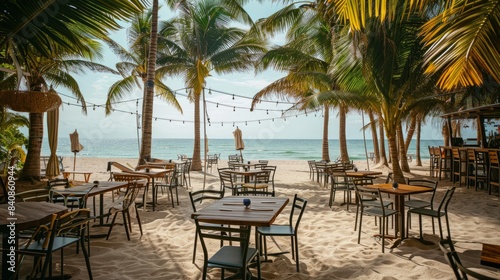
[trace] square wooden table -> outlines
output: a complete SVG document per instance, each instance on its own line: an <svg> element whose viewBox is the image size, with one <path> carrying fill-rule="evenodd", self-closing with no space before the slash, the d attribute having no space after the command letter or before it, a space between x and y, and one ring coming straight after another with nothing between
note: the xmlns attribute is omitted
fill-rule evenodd
<svg viewBox="0 0 500 280"><path fill-rule="evenodd" d="M129 172L124 172L126 173L133 174L137 174L149 176L151 180L152 200L152 210L155 211L155 207L157 203L157 193L155 183L155 179L160 179L165 178L167 174L173 172L173 169L153 169L155 170L147 169L137 170L139 171ZM146 191L147 193L147 188Z"/></svg>
<svg viewBox="0 0 500 280"><path fill-rule="evenodd" d="M390 184L382 184L368 185L364 187L374 189L379 189L381 193L386 193L394 195L395 199L394 201L396 210L399 210L400 215L396 215L396 231L399 233L401 240L406 238L405 221L405 196L415 194L428 192L432 192L433 188L418 186L402 184L398 184L398 188L394 190L392 183ZM395 246L400 243L398 241Z"/></svg>
<svg viewBox="0 0 500 280"><path fill-rule="evenodd" d="M228 196L217 201L213 204L202 209L192 214L192 218L198 218L199 221L217 224L244 225L260 227L271 226L277 217L285 207L289 201L289 199L285 197L267 197L245 196ZM251 204L249 208L245 208L242 200L246 198L251 199Z"/></svg>

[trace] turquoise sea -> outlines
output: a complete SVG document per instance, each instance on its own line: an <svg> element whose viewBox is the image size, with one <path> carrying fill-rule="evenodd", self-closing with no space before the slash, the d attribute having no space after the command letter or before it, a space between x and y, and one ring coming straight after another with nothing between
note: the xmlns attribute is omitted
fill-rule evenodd
<svg viewBox="0 0 500 280"><path fill-rule="evenodd" d="M322 143L322 139L244 139L245 148L242 152L244 158L249 160L259 159L306 160L321 159ZM111 158L137 158L139 154L139 148L137 139L102 139L98 140L84 139L79 139L84 148L76 156L88 157ZM152 150L152 157L164 159L176 159L178 154L185 154L191 157L193 148L193 139L153 139ZM239 153L235 148L234 139L209 139L209 150L208 154L221 154L221 159L227 159L229 155ZM348 147L349 155L352 160L365 159L365 154L364 141L361 139L348 140ZM62 156L74 156L70 149L70 142L69 138L58 138L58 144L57 155ZM443 140L421 140L421 158L429 158L427 146L437 146L442 145ZM338 140L329 140L330 159L335 160L340 154ZM43 140L42 155L50 155L47 138ZM366 149L368 152L373 151L372 140L366 140ZM408 153L415 154L415 143L413 141ZM201 148L203 158L203 153L204 145L202 140Z"/></svg>

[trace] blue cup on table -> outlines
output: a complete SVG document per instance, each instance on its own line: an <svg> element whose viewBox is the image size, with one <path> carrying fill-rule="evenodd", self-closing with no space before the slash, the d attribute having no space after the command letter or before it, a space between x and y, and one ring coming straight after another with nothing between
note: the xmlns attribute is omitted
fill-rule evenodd
<svg viewBox="0 0 500 280"><path fill-rule="evenodd" d="M248 208L251 204L251 200L247 198L245 198L244 200L243 198L243 203L246 208Z"/></svg>
<svg viewBox="0 0 500 280"><path fill-rule="evenodd" d="M393 183L393 188L396 189L398 188L398 183L396 182Z"/></svg>

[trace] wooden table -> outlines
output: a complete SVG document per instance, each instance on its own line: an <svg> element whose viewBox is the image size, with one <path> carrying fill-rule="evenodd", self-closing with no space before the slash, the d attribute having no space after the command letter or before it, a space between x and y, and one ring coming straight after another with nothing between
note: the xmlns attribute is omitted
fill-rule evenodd
<svg viewBox="0 0 500 280"><path fill-rule="evenodd" d="M140 170L133 172L126 172L124 173L147 175L151 180L152 199L152 203L151 201L153 211L155 211L155 207L157 203L157 193L155 183L155 179L160 179L165 178L167 174L173 172L173 169L157 169L153 170L149 169L142 169L144 170ZM147 188L146 191L147 193Z"/></svg>
<svg viewBox="0 0 500 280"><path fill-rule="evenodd" d="M104 225L104 195L105 193L120 189L128 186L128 182L120 181L98 181L98 186L94 188L89 192L88 196L91 197L99 195L100 204L99 207L99 225ZM70 195L74 193L80 193L88 191L95 183L86 183L82 185L64 189L57 189L57 193L63 195Z"/></svg>
<svg viewBox="0 0 500 280"><path fill-rule="evenodd" d="M69 178L70 175L73 174L73 181L74 179L74 175L77 174L83 174L85 183L88 183L92 172L86 171L63 171L62 173L64 178Z"/></svg>
<svg viewBox="0 0 500 280"><path fill-rule="evenodd" d="M192 214L191 218L198 218L199 221L210 223L218 224L245 225L261 227L270 226L288 203L290 199L283 197L260 197L252 196L248 197L244 196L228 196L217 201L213 204L198 211ZM252 199L250 208L245 208L242 200L246 198Z"/></svg>
<svg viewBox="0 0 500 280"><path fill-rule="evenodd" d="M489 266L497 268L500 268L500 245L498 245L483 243L481 255L480 262L483 265Z"/></svg>
<svg viewBox="0 0 500 280"><path fill-rule="evenodd" d="M406 238L405 221L405 196L428 192L432 192L434 190L432 188L410 185L403 184L399 184L397 189L392 188L392 184L381 184L369 185L365 186L366 188L379 189L381 193L386 193L394 195L395 199L395 208L399 211L400 215L396 215L397 219L396 224L396 231L399 232L400 238L402 240ZM400 243L396 242L395 246Z"/></svg>
<svg viewBox="0 0 500 280"><path fill-rule="evenodd" d="M9 204L0 204L0 231L2 234L2 257L1 261L2 271L2 279L11 279L14 273L8 270L10 266L7 262L9 259L8 255L11 250L10 246L14 245L14 250L18 250L18 241L17 237L19 231L37 227L38 226L50 222L51 218L53 214L61 215L68 211L67 207L57 204L42 202L17 202L14 204L15 208L12 214L8 209ZM17 263L17 258L15 258L14 268L18 270ZM15 232L14 239L10 239L12 232ZM9 225L15 225L15 228L10 227ZM14 244L10 244L9 242L15 242Z"/></svg>

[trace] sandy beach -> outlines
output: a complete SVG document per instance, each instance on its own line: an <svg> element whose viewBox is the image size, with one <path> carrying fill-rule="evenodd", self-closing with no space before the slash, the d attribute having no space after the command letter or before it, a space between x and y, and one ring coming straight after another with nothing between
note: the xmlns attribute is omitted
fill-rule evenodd
<svg viewBox="0 0 500 280"><path fill-rule="evenodd" d="M308 203L299 231L300 273L295 271L295 262L289 253L271 258L272 262L262 264L262 279L455 279L438 246L439 234L433 235L430 218L423 218L424 239L434 241L435 245L425 245L414 238L405 239L397 248L390 249L391 243L386 243L386 252L382 254L380 240L374 237L378 230L373 218L364 219L360 244L357 243L357 231L354 231L355 205L347 211L345 205L340 205L343 193L338 192L333 208L328 207L329 189L310 179L307 161L281 160L270 160L269 165L277 165L276 179L276 195L293 199L294 193L307 199ZM179 191L180 205L173 208L166 194L159 197L159 205L156 212L140 210L144 236L140 236L138 228L134 222L130 242L126 237L123 227L116 225L109 240L102 238L91 238L91 260L94 279L201 279L203 256L200 244L196 255L196 264L191 263L195 228L190 216L192 212L187 189L180 187ZM481 243L500 244L500 219L498 215L500 207L500 198L495 194L489 196L485 190L477 191L463 187L457 189L449 207L449 215L452 236L463 262L469 267L480 268L500 278L500 270L480 265ZM91 180L108 180L109 174L106 170L108 160L136 166L136 159L108 159L78 157L77 162L78 170L92 171ZM70 248L65 251L65 274L71 274L73 279L88 279L82 254L76 255L74 249ZM290 241L288 237L268 239L269 252L289 251ZM191 190L203 189L204 172L191 172ZM412 174L405 174L410 177L429 177L427 161L422 168L411 162ZM219 188L219 183L216 168L206 174L206 188ZM439 202L446 188L452 185L448 179L439 182L435 203ZM290 203L274 223L287 223L290 209ZM409 236L418 238L418 221L415 217ZM211 269L207 279L220 279L219 269ZM366 161L354 162L360 171L367 169ZM73 160L65 160L66 170L73 170ZM381 180L387 176L388 168L379 168L383 173ZM218 167L227 167L226 162L220 162ZM59 258L55 257L53 262L59 262ZM75 180L82 180L78 174Z"/></svg>

